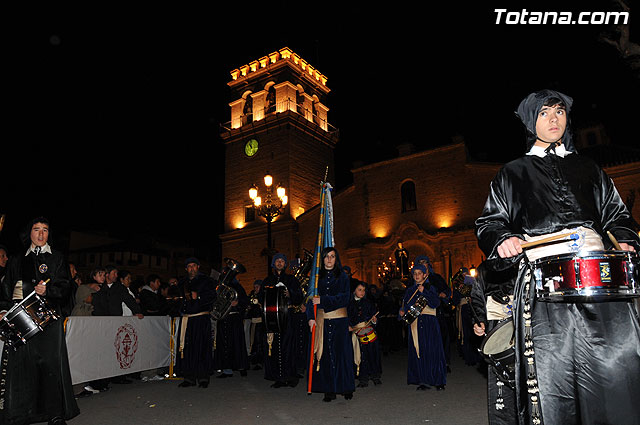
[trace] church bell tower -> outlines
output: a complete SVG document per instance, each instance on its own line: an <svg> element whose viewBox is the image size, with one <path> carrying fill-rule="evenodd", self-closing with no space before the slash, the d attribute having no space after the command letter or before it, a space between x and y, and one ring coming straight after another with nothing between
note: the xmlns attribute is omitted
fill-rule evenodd
<svg viewBox="0 0 640 425"><path fill-rule="evenodd" d="M221 137L225 145L225 196L224 233L220 236L222 244L222 256L232 258L245 266L248 271L237 278L246 289L252 288L253 281L267 277L269 252L266 219L257 215L248 191L253 185L257 186L260 196L264 196L266 189L263 179L266 174L272 175L274 191L277 184L286 190L288 201L282 212L271 224L271 254L282 251L290 260L303 254L303 248L312 249L314 247L301 247L298 240L296 218L320 202L320 185L328 168L328 181L333 181L334 148L338 140L338 131L329 124L326 99L330 91L326 84L327 78L299 55L286 47L231 71L231 79L228 83L234 99L230 102L231 120L222 127Z"/></svg>

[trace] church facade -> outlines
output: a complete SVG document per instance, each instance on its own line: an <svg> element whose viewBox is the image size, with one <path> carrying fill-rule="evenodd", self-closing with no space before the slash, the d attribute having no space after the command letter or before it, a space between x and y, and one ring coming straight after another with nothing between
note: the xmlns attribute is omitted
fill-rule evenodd
<svg viewBox="0 0 640 425"><path fill-rule="evenodd" d="M225 168L225 230L221 237L223 257L232 258L245 266L248 272L237 277L246 288L250 288L254 280L267 277L269 258L276 252L282 252L290 259L304 256L304 250L314 251L319 221L320 182L325 178L333 183L333 150L339 141L338 131L329 125L326 98L330 91L326 84L327 78L287 47L232 71L229 84L236 97L230 104L231 120L221 134L226 147ZM478 266L484 259L474 234L474 221L480 214L487 196L490 182L502 165L474 161L468 156L464 141L456 140L448 145L420 152L401 148L399 157L352 169L353 184L332 193L335 242L343 264L351 267L354 277L371 284L379 284L395 277L396 263L395 253L400 243L407 252L410 265L417 255L428 255L437 273L448 278L461 267ZM605 167L635 217L640 217L640 204L635 202L635 194L640 192L640 161ZM248 194L251 187L256 188L262 199L268 198L278 209L278 215L269 223L259 214ZM266 174L272 176L274 188L280 186L286 190L288 200L284 206L262 182Z"/></svg>

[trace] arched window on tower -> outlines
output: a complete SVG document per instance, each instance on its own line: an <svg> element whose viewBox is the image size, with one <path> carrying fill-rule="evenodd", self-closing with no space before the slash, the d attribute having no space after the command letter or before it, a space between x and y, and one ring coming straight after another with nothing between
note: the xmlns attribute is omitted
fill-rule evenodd
<svg viewBox="0 0 640 425"><path fill-rule="evenodd" d="M251 96L247 96L245 100L245 103L243 109L243 124L245 124L253 122L253 99Z"/></svg>
<svg viewBox="0 0 640 425"><path fill-rule="evenodd" d="M401 186L401 208L402 213L413 211L417 210L415 183L411 180L404 182Z"/></svg>

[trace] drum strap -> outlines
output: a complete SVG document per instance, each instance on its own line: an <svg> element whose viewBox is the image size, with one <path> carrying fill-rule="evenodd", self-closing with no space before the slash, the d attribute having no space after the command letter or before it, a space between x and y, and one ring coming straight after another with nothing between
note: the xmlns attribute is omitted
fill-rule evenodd
<svg viewBox="0 0 640 425"><path fill-rule="evenodd" d="M23 288L22 281L20 280L18 281L17 281L15 286L13 290L12 299L13 300L22 300L23 298Z"/></svg>
<svg viewBox="0 0 640 425"><path fill-rule="evenodd" d="M502 304L496 301L490 296L486 299L487 320L504 320L512 314L511 310L513 305L513 295L509 295L509 304Z"/></svg>
<svg viewBox="0 0 640 425"><path fill-rule="evenodd" d="M316 336L314 350L318 364L317 368L319 369L320 360L322 356L323 350L323 338L324 320L329 320L348 317L346 306L327 313L322 309L318 307L316 318Z"/></svg>
<svg viewBox="0 0 640 425"><path fill-rule="evenodd" d="M367 326L367 322L361 322L356 325L354 330L352 333L352 342L354 357L354 363L357 367L356 376L359 375L359 371L361 360L361 355L359 339L357 335L357 330Z"/></svg>
<svg viewBox="0 0 640 425"><path fill-rule="evenodd" d="M527 242L534 242L541 239L562 234L569 234L576 231L580 239L574 240L568 240L542 245L527 250L527 259L531 262L544 257L575 252L579 250L594 251L600 251L605 249L601 237L592 229L581 226L576 229L566 229L561 231L532 237L526 234L524 237Z"/></svg>
<svg viewBox="0 0 640 425"><path fill-rule="evenodd" d="M417 357L420 358L420 354L418 336L418 318L410 324L413 343L416 351ZM429 315L436 316L436 310L426 305L420 313L422 315Z"/></svg>
<svg viewBox="0 0 640 425"><path fill-rule="evenodd" d="M469 298L465 297L461 299L457 309L456 310L456 323L458 330L458 338L461 342L461 346L464 342L464 334L462 324L462 320L461 307L469 303Z"/></svg>
<svg viewBox="0 0 640 425"><path fill-rule="evenodd" d="M202 312L193 314L186 314L182 316L180 331L180 342L179 349L181 358L184 358L184 353L183 353L185 342L186 332L187 328L188 320L191 317L201 316L210 314L210 312L206 311Z"/></svg>

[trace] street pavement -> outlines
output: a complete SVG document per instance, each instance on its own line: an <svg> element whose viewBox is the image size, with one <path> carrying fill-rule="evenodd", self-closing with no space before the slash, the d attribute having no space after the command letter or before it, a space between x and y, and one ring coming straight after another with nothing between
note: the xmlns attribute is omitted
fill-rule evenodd
<svg viewBox="0 0 640 425"><path fill-rule="evenodd" d="M382 385L357 389L352 400L346 400L340 396L330 403L322 402L323 394L307 394L305 379L296 388L270 388L271 382L264 379L262 371L248 371L248 376L242 378L237 371L232 378L220 379L213 376L207 389L195 387L179 388L180 380L171 380L144 382L137 380L130 384L112 384L109 391L77 400L82 414L68 422L69 425L140 425L152 424L156 425L265 424L298 424L303 425L326 424L377 424L487 425L486 378L481 368L465 365L452 346L452 371L448 374L446 389L440 392L433 388L426 391L416 391L416 386L406 384L407 349L383 357Z"/></svg>

